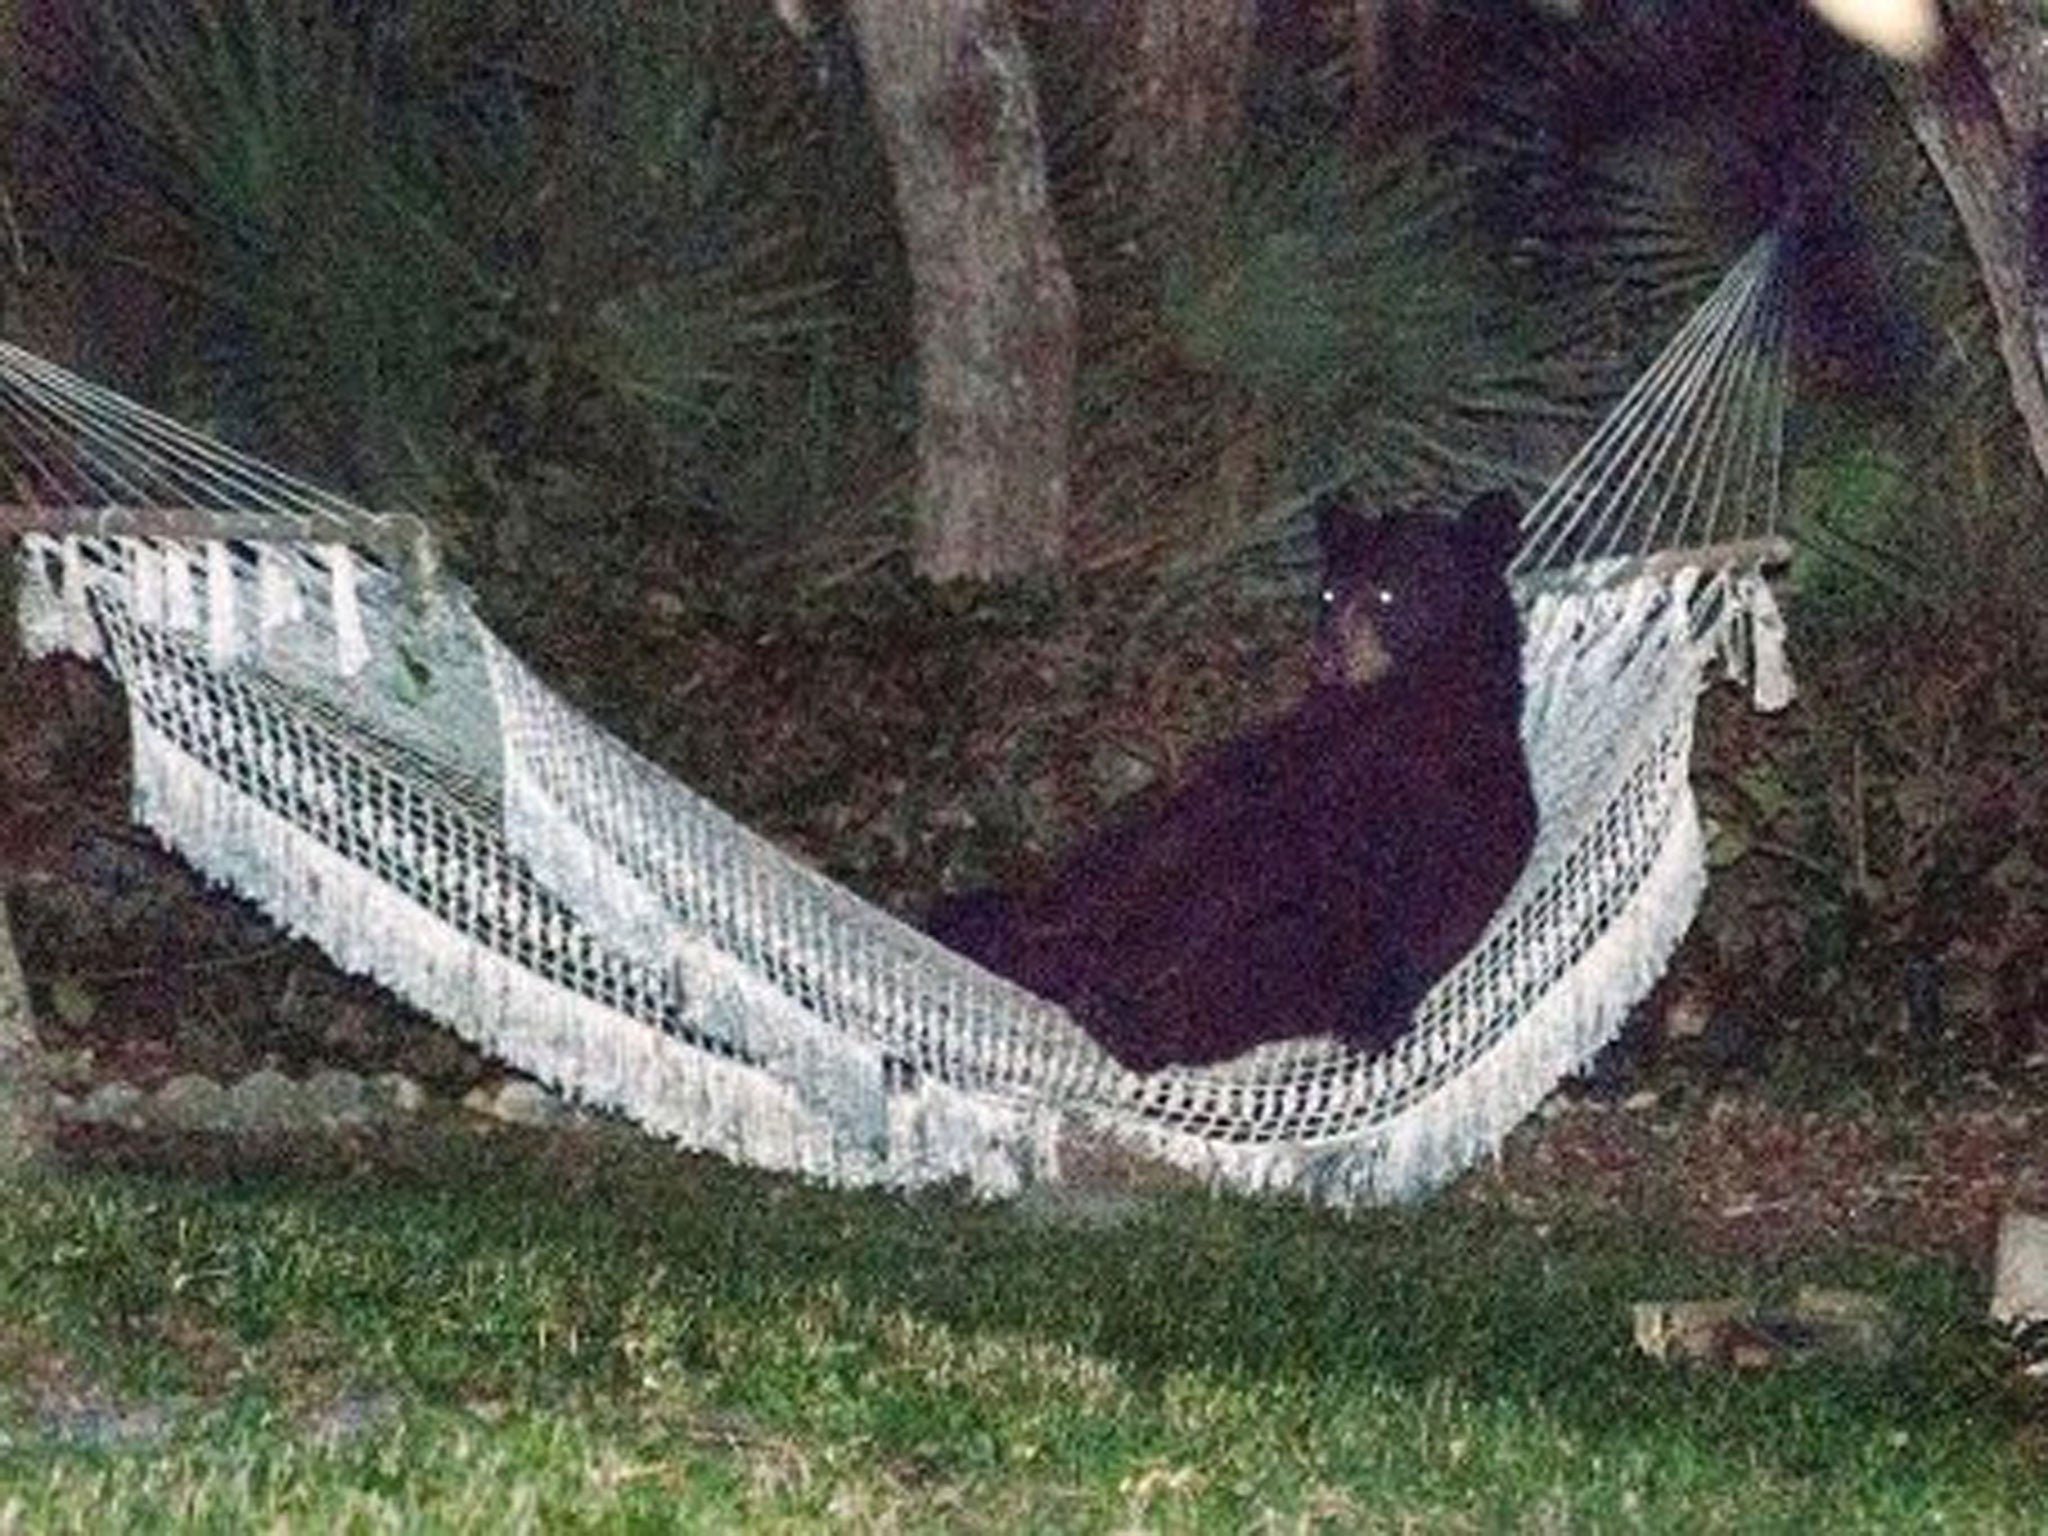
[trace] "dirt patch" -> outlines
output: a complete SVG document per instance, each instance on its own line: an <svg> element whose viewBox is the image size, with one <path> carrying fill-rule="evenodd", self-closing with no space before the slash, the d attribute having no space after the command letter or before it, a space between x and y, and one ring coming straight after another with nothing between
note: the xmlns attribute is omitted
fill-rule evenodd
<svg viewBox="0 0 2048 1536"><path fill-rule="evenodd" d="M1561 1097L1511 1137L1497 1160L1458 1186L1463 1199L1500 1202L1535 1218L1589 1209L1679 1230L1703 1249L1768 1259L1804 1250L1857 1248L1959 1259L1988 1268L2001 1214L2010 1209L2048 1210L2048 1107L2021 1104L1949 1108L1815 1111L1786 1109L1761 1099L1722 1096L1696 1112L1676 1113Z"/></svg>

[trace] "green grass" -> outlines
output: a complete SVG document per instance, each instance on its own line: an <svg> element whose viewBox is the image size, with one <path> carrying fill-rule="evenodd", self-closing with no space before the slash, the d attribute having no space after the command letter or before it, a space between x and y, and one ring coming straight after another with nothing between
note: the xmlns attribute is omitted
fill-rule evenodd
<svg viewBox="0 0 2048 1536"><path fill-rule="evenodd" d="M416 1154L358 1159L343 1147L256 1170L225 1160L202 1176L100 1169L32 1179L0 1206L0 1531L196 1529L1416 1529L2033 1529L2047 1486L2024 1426L2028 1405L2000 1374L1971 1277L1935 1264L1820 1256L1771 1276L1685 1255L1659 1234L1530 1224L1454 1201L1349 1221L1281 1204L1163 1196L1120 1226L1064 1227L1016 1207L826 1191L684 1159L609 1132L563 1139L437 1134ZM1750 1377L1657 1368L1632 1355L1625 1308L1632 1299L1775 1287L1806 1279L1876 1286L1906 1314L1908 1348L1883 1369L1813 1362Z"/></svg>

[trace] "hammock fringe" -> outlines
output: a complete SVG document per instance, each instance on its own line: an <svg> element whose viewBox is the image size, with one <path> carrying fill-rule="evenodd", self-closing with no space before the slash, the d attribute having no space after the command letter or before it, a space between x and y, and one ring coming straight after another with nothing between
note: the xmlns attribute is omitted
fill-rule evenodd
<svg viewBox="0 0 2048 1536"><path fill-rule="evenodd" d="M1126 1073L1055 1008L964 960L799 863L582 718L491 636L452 587L425 617L396 574L335 542L370 515L0 344L0 450L23 506L138 506L272 515L329 543L198 541L124 531L23 534L20 622L27 649L96 659L121 681L131 709L135 816L205 873L507 1063L693 1149L843 1184L960 1184L993 1195L1079 1175L1102 1146L1221 1185L1351 1206L1424 1193L1486 1155L1565 1076L1612 1039L1693 920L1705 879L1704 842L1687 774L1696 696L1712 663L1748 680L1764 709L1791 698L1782 617L1757 565L1772 552L1783 340L1768 245L1759 244L1533 511L1524 548L1524 731L1543 827L1527 871L1478 945L1425 999L1412 1034L1370 1058L1322 1040L1281 1042L1215 1068ZM1674 530L1734 553L1718 567L1655 549Z"/></svg>

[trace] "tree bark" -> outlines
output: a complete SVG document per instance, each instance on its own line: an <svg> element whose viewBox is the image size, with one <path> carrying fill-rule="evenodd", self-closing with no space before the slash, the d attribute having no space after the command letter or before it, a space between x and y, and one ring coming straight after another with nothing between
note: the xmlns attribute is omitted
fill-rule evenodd
<svg viewBox="0 0 2048 1536"><path fill-rule="evenodd" d="M1246 85L1257 18L1257 0L1139 0L1131 9L1127 33L1130 64L1116 144L1118 159L1136 173L1151 222L1171 237L1219 214L1230 162L1243 132Z"/></svg>
<svg viewBox="0 0 2048 1536"><path fill-rule="evenodd" d="M1029 61L1006 0L850 0L849 10L892 177L913 283L921 394L915 563L931 579L1002 577L1056 564L1064 553L1068 522L1070 438L1076 353L1076 301L1047 194L1044 148Z"/></svg>
<svg viewBox="0 0 2048 1536"><path fill-rule="evenodd" d="M1999 349L2036 463L2048 478L2048 28L2037 7L2013 5L2007 0L1951 0L1946 6L1947 44L1933 66L1897 76L1916 137L1940 176L1955 206L1982 275L1995 319Z"/></svg>
<svg viewBox="0 0 2048 1536"><path fill-rule="evenodd" d="M26 985L13 944L6 905L4 879L0 879L0 1179L18 1172L43 1157L49 1142L49 1105L40 1052L34 1034Z"/></svg>
<svg viewBox="0 0 2048 1536"><path fill-rule="evenodd" d="M1428 116L1444 89L1443 64L1431 42L1437 18L1435 0L1352 0L1350 11L1354 135L1363 149L1376 149Z"/></svg>

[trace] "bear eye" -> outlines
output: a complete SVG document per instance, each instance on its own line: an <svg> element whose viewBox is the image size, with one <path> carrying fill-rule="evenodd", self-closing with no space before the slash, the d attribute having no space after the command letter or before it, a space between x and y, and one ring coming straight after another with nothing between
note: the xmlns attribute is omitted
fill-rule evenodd
<svg viewBox="0 0 2048 1536"><path fill-rule="evenodd" d="M1336 589L1326 587L1319 592L1319 601L1322 607L1327 609L1335 606L1337 598Z"/></svg>
<svg viewBox="0 0 2048 1536"><path fill-rule="evenodd" d="M1397 594L1390 588L1383 587L1374 589L1373 596L1375 603L1382 608L1391 608L1395 603Z"/></svg>

